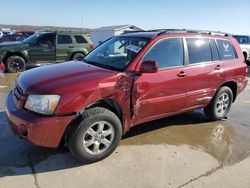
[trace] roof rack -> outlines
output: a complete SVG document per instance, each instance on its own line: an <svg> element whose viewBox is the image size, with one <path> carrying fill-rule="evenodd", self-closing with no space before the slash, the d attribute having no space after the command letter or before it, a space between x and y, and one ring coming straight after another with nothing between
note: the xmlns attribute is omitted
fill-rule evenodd
<svg viewBox="0 0 250 188"><path fill-rule="evenodd" d="M151 30L135 31L130 31L130 33L143 32L158 32L157 36L158 35L165 34L182 33L186 33L201 34L215 35L228 36L233 36L229 33L227 33L218 31L202 30L183 29L153 29L155 30ZM124 34L126 34L125 32Z"/></svg>
<svg viewBox="0 0 250 188"><path fill-rule="evenodd" d="M179 33L188 33L201 34L216 35L227 36L231 36L231 34L218 31L202 30L198 30L182 29L159 29L157 30L149 30L152 31L159 31L158 35L164 34Z"/></svg>
<svg viewBox="0 0 250 188"><path fill-rule="evenodd" d="M85 34L88 32L84 31L77 31L67 30L69 31L65 30L52 30L46 29L48 30L39 30L39 32L48 32L61 33L65 33L78 34L82 33Z"/></svg>

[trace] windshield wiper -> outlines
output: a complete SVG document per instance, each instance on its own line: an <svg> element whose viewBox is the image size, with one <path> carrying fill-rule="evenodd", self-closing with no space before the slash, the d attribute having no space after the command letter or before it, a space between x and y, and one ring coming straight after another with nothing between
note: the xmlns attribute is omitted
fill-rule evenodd
<svg viewBox="0 0 250 188"><path fill-rule="evenodd" d="M99 63L88 61L84 59L83 58L83 62L87 63L88 64L103 68L116 71L122 71L120 69L109 65Z"/></svg>

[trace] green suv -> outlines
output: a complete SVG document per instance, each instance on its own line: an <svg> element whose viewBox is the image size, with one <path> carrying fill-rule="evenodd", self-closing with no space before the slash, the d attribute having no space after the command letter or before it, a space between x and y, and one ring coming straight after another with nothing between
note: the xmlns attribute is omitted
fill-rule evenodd
<svg viewBox="0 0 250 188"><path fill-rule="evenodd" d="M24 71L28 67L39 66L44 65L49 63L62 62L70 60L81 60L93 49L93 45L87 36L83 34L78 33L66 32L60 32L39 32L33 35L21 42L16 42L6 43L0 44L0 62L4 63L7 72L20 72Z"/></svg>

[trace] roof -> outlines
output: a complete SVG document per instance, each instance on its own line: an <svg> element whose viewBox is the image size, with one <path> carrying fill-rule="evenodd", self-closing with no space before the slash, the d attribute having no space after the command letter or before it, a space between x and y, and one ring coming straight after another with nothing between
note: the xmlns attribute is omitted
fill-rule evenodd
<svg viewBox="0 0 250 188"><path fill-rule="evenodd" d="M104 30L102 31L107 30L114 30L116 31L124 29L128 29L128 28L133 30L142 31L142 29L136 26L129 24L125 25L121 25L109 26L100 27L100 28L93 29L94 31L99 30Z"/></svg>

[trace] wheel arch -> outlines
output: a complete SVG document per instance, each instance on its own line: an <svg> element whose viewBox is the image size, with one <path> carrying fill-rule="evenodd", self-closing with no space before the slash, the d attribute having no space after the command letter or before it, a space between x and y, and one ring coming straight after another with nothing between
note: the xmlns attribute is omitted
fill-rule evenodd
<svg viewBox="0 0 250 188"><path fill-rule="evenodd" d="M235 102L237 95L237 83L234 81L230 81L225 83L218 88L220 88L224 86L225 86L229 87L232 91L233 95L233 102Z"/></svg>
<svg viewBox="0 0 250 188"><path fill-rule="evenodd" d="M245 59L247 60L249 57L249 51L246 49L242 49L243 54Z"/></svg>
<svg viewBox="0 0 250 188"><path fill-rule="evenodd" d="M78 122L81 121L81 114L84 113L85 110L90 109L96 107L102 107L107 109L111 111L115 114L117 115L117 116L120 120L122 125L122 129L124 129L123 124L122 109L120 105L115 100L108 98L106 99L102 99L95 102L81 110L76 117L76 118L71 121L67 127L61 140L60 145L65 144L67 144L70 132L72 132L72 130L78 126Z"/></svg>
<svg viewBox="0 0 250 188"><path fill-rule="evenodd" d="M25 58L25 55L23 53L19 52L7 52L4 57L3 60L4 65L6 61L10 56L14 56L14 55L22 57L25 61L27 64L28 61L26 56Z"/></svg>
<svg viewBox="0 0 250 188"><path fill-rule="evenodd" d="M73 56L77 53L83 54L85 56L88 54L84 51L75 51L77 52L73 52L70 57L70 60L73 60Z"/></svg>

